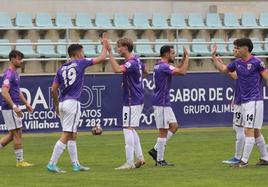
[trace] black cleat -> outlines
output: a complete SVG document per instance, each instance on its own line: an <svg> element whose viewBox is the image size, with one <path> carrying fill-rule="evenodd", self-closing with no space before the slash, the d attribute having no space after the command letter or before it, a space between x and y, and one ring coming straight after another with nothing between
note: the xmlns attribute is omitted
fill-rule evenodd
<svg viewBox="0 0 268 187"><path fill-rule="evenodd" d="M148 151L149 155L152 157L155 162L157 162L157 152L153 147L152 149Z"/></svg>
<svg viewBox="0 0 268 187"><path fill-rule="evenodd" d="M261 159L259 159L259 162L255 165L260 166L267 166L268 165L268 161Z"/></svg>
<svg viewBox="0 0 268 187"><path fill-rule="evenodd" d="M240 161L240 162L230 165L230 166L235 167L243 168L248 166L248 162L246 162L246 163L241 160Z"/></svg>
<svg viewBox="0 0 268 187"><path fill-rule="evenodd" d="M172 163L169 163L164 160L160 161L159 160L156 164L156 166L162 167L171 166L176 166Z"/></svg>

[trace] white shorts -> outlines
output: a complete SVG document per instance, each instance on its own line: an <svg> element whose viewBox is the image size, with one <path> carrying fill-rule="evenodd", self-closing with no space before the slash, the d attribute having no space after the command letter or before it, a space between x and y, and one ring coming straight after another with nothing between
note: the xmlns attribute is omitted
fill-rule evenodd
<svg viewBox="0 0 268 187"><path fill-rule="evenodd" d="M139 127L139 124L143 108L143 105L134 105L132 106L123 106L122 116L123 122L123 127Z"/></svg>
<svg viewBox="0 0 268 187"><path fill-rule="evenodd" d="M2 110L2 113L4 121L8 131L20 128L22 128L22 118L17 116L17 114L12 110Z"/></svg>
<svg viewBox="0 0 268 187"><path fill-rule="evenodd" d="M251 102L244 103L241 105L242 109L242 113L243 119L244 127L249 128L260 129L262 128L263 120L263 101L249 101Z"/></svg>
<svg viewBox="0 0 268 187"><path fill-rule="evenodd" d="M241 105L234 105L234 109L233 120L233 126L242 126L245 125L241 122L243 122L242 109Z"/></svg>
<svg viewBox="0 0 268 187"><path fill-rule="evenodd" d="M59 109L60 119L62 127L62 130L66 132L77 132L77 128L81 114L81 109L80 102L76 100L69 99L59 103Z"/></svg>
<svg viewBox="0 0 268 187"><path fill-rule="evenodd" d="M154 110L154 114L155 118L156 126L159 130L160 128L167 129L168 129L171 122L172 123L177 123L177 121L173 111L171 107L167 106L153 106Z"/></svg>

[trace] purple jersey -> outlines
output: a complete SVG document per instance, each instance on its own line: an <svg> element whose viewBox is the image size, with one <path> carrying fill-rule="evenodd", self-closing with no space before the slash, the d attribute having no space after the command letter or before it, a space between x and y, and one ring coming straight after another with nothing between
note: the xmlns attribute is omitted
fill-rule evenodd
<svg viewBox="0 0 268 187"><path fill-rule="evenodd" d="M154 69L154 81L155 87L153 97L153 105L156 106L169 106L171 105L170 100L170 92L172 76L172 73L175 68L175 67L170 65L167 63L163 61L159 61L155 64Z"/></svg>
<svg viewBox="0 0 268 187"><path fill-rule="evenodd" d="M9 93L12 100L16 105L20 104L20 97L19 99L20 91L20 79L19 74L15 71L9 68L4 73L2 79L2 87L6 87L9 88ZM12 109L4 99L2 97L2 109Z"/></svg>
<svg viewBox="0 0 268 187"><path fill-rule="evenodd" d="M72 99L79 100L82 91L84 80L84 74L85 68L94 64L92 59L82 59L78 60L74 60L63 64L58 70L53 82L57 82L60 86L60 96L59 100L62 101L69 99Z"/></svg>
<svg viewBox="0 0 268 187"><path fill-rule="evenodd" d="M144 93L143 89L142 76L144 69L144 64L140 62L140 60L138 56L133 56L132 58L125 62L126 63L120 66L123 68L123 105L126 106L139 105L144 103Z"/></svg>
<svg viewBox="0 0 268 187"><path fill-rule="evenodd" d="M262 78L260 73L267 70L266 69L265 64L259 59L253 56L248 60L246 61L242 61L241 59L237 59L228 65L228 70L231 72L236 71L237 73L238 78L237 82L239 83L239 89L241 97L241 103L245 103L251 101L263 100L262 89L263 86L262 82Z"/></svg>

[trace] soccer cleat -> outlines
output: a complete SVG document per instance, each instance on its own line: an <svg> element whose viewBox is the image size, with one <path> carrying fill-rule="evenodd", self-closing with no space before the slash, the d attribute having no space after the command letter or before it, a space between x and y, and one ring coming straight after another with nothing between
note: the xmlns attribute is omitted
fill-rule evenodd
<svg viewBox="0 0 268 187"><path fill-rule="evenodd" d="M157 161L156 166L164 167L169 166L176 166L172 163L169 163L164 160L160 161Z"/></svg>
<svg viewBox="0 0 268 187"><path fill-rule="evenodd" d="M145 165L145 160L137 160L134 165L135 165L135 168L139 168L144 165Z"/></svg>
<svg viewBox="0 0 268 187"><path fill-rule="evenodd" d="M29 163L23 160L21 161L17 161L16 166L19 167L30 167L34 165L34 164Z"/></svg>
<svg viewBox="0 0 268 187"><path fill-rule="evenodd" d="M47 167L48 171L52 172L61 173L65 173L67 172L61 169L55 164L49 164L51 163L47 164L46 169Z"/></svg>
<svg viewBox="0 0 268 187"><path fill-rule="evenodd" d="M125 170L134 169L135 167L135 165L133 164L131 165L127 163L124 164L119 167L115 168L115 170Z"/></svg>
<svg viewBox="0 0 268 187"><path fill-rule="evenodd" d="M222 161L222 163L227 164L235 164L240 162L240 159L238 159L234 157L232 158L231 159Z"/></svg>
<svg viewBox="0 0 268 187"><path fill-rule="evenodd" d="M83 166L79 164L73 164L72 167L72 171L76 172L81 171L87 171L91 168Z"/></svg>
<svg viewBox="0 0 268 187"><path fill-rule="evenodd" d="M149 155L153 158L156 163L157 161L157 152L153 147L152 149L148 151Z"/></svg>
<svg viewBox="0 0 268 187"><path fill-rule="evenodd" d="M233 164L231 164L232 167L236 167L243 168L248 166L248 162L246 162L246 163L241 160L240 161L240 162Z"/></svg>
<svg viewBox="0 0 268 187"><path fill-rule="evenodd" d="M259 162L255 165L260 166L267 166L268 165L268 161L261 159L259 159Z"/></svg>

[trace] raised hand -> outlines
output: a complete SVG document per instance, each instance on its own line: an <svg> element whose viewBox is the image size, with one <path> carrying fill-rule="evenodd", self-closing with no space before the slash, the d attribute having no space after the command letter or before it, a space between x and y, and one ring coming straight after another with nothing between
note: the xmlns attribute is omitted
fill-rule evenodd
<svg viewBox="0 0 268 187"><path fill-rule="evenodd" d="M189 52L187 48L183 47L183 57L188 57L189 56Z"/></svg>
<svg viewBox="0 0 268 187"><path fill-rule="evenodd" d="M217 45L216 42L213 46L211 53L212 56L216 56L217 52Z"/></svg>

